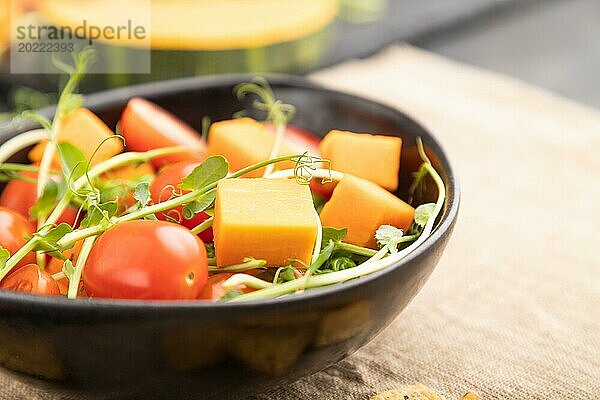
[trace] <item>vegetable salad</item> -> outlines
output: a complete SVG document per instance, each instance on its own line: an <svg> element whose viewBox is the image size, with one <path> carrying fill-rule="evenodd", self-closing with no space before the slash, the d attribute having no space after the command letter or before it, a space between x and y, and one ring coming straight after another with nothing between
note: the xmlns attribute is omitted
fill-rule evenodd
<svg viewBox="0 0 600 400"><path fill-rule="evenodd" d="M86 49L71 64L57 63L69 78L58 99L57 110L52 120L30 111L18 117L36 121L42 128L23 133L0 146L0 177L6 184L0 196L0 289L40 294L84 298L221 301L250 301L285 296L355 279L391 266L427 239L444 204L445 187L418 139L417 144L422 163L410 188L410 199L402 200L393 194L398 188L402 143L401 137L332 130L320 141L315 134L289 124L296 109L276 99L267 82L260 77L236 87L233 94L240 99L252 95L254 107L267 113L266 121L256 121L241 112L226 121L204 121L201 133L161 107L143 98L130 98L117 126L111 128L84 106L76 90L93 57ZM437 203L412 204L412 194L422 189L426 178L431 176L437 187ZM30 164L2 162L27 147Z"/></svg>

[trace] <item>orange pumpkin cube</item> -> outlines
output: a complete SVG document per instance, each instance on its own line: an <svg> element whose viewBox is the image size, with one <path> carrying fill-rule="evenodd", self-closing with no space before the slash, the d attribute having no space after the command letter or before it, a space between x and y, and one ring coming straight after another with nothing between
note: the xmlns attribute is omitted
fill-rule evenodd
<svg viewBox="0 0 600 400"><path fill-rule="evenodd" d="M324 206L320 215L323 226L342 228L347 228L348 232L345 241L352 244L376 249L378 247L374 236L377 229L382 225L391 225L401 229L406 232L414 220L414 208L373 182L347 174L337 185L333 192L331 199Z"/></svg>
<svg viewBox="0 0 600 400"><path fill-rule="evenodd" d="M267 128L261 123L251 118L240 118L212 123L209 131L208 144L208 155L223 155L228 161L232 172L269 159L275 140L275 134L272 130ZM292 155L296 152L284 142L280 147L279 155ZM262 177L266 168L261 168L245 175L245 177ZM281 169L294 168L294 162L283 162L275 165Z"/></svg>
<svg viewBox="0 0 600 400"><path fill-rule="evenodd" d="M122 152L123 146L122 140L115 136L114 139L104 141L108 138L114 136L112 131L102 120L89 110L85 108L79 108L72 112L63 119L60 129L57 135L57 143L68 142L79 148L89 160L96 150L96 153L91 161L91 166L104 161ZM39 143L29 152L28 157L33 163L40 162L47 144L47 140ZM60 158L58 154L55 154L52 164L54 168L60 168Z"/></svg>
<svg viewBox="0 0 600 400"><path fill-rule="evenodd" d="M324 159L330 160L332 169L366 179L379 185L390 191L395 191L398 186L398 177L402 142L402 138L379 135L361 134L336 130L332 130L322 140L319 148Z"/></svg>
<svg viewBox="0 0 600 400"><path fill-rule="evenodd" d="M288 264L291 259L298 259L306 264L310 264L318 229L317 214L314 208L309 187L298 184L295 180L255 178L251 179L225 179L218 182L215 204L213 229L217 265L224 266L241 263L246 256L266 260L269 266L279 266Z"/></svg>

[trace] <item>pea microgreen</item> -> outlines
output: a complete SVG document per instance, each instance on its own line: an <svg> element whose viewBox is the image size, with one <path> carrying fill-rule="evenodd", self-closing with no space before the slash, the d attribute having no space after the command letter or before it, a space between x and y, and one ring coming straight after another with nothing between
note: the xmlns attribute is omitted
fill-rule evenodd
<svg viewBox="0 0 600 400"><path fill-rule="evenodd" d="M4 248L0 246L0 271L4 270L5 269L7 260L10 258L10 254L9 251Z"/></svg>
<svg viewBox="0 0 600 400"><path fill-rule="evenodd" d="M136 185L133 195L133 198L139 202L140 207L144 207L150 202L151 198L151 194L149 188L150 185L149 182L141 182Z"/></svg>
<svg viewBox="0 0 600 400"><path fill-rule="evenodd" d="M53 180L49 180L46 184L42 193L42 194L31 208L30 211L30 219L35 220L40 215L47 216L51 212L54 207L56 203L59 192L59 185Z"/></svg>
<svg viewBox="0 0 600 400"><path fill-rule="evenodd" d="M229 169L229 165L226 159L222 156L212 156L209 157L192 171L187 177L183 178L182 182L178 187L184 190L199 190L226 177Z"/></svg>
<svg viewBox="0 0 600 400"><path fill-rule="evenodd" d="M415 210L414 221L415 224L421 227L424 227L434 213L436 207L436 203L427 203L418 206Z"/></svg>

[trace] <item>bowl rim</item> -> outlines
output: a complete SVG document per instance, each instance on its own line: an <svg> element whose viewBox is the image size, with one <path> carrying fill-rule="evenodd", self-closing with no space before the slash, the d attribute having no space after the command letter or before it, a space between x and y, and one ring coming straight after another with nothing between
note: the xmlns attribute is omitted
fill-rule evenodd
<svg viewBox="0 0 600 400"><path fill-rule="evenodd" d="M440 221L429 236L418 247L397 263L373 273L348 281L311 290L298 294L269 299L240 302L214 302L194 300L137 300L115 299L68 299L63 296L47 296L4 290L0 290L0 306L16 305L21 306L67 309L94 312L100 311L131 312L147 311L151 312L204 311L210 310L236 312L244 312L250 309L258 309L288 306L304 307L313 303L343 295L350 295L359 288L380 279L384 279L395 270L405 267L414 260L427 254L437 241L450 234L458 214L460 199L460 187L458 179L445 151L435 136L421 124L397 108L372 99L325 87L301 76L270 73L262 74L276 91L276 86L312 90L353 101L371 105L401 118L409 125L411 131L417 130L420 135L425 135L424 142L435 149L437 158L444 167L446 178L445 182L447 195L445 208ZM209 76L184 78L132 85L85 95L83 104L93 111L111 106L115 103L125 102L132 97L155 97L166 96L181 92L202 90L225 86L233 86L240 82L247 81L256 75L246 74L224 74ZM0 140L10 138L35 127L35 124L25 124L16 129L8 129L0 135ZM56 109L52 106L39 110L41 114L51 117Z"/></svg>

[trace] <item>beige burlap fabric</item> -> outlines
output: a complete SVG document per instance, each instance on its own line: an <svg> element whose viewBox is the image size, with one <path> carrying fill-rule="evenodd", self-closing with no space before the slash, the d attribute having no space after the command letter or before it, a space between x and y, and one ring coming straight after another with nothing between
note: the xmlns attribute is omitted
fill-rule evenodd
<svg viewBox="0 0 600 400"><path fill-rule="evenodd" d="M463 196L458 223L453 237L437 269L421 293L383 334L355 355L324 372L260 398L359 399L400 384L422 382L454 400L470 388L485 399L600 399L600 154L600 113L517 81L467 67L407 46L388 50L368 60L352 62L315 74L315 80L325 85L366 96L397 107L411 114L433 132L447 149L460 177Z"/></svg>
<svg viewBox="0 0 600 400"><path fill-rule="evenodd" d="M393 48L368 60L347 63L314 75L315 80L326 85L367 96L403 109L433 131L447 150L460 176L463 194L461 212L455 233L438 267L424 289L391 326L373 342L343 362L288 387L279 388L255 399L366 399L377 392L403 384L421 382L435 389L448 399L456 399L470 388L484 399L600 399L600 239L600 113L519 82L448 61L408 46ZM50 398L44 394L0 377L1 398Z"/></svg>

